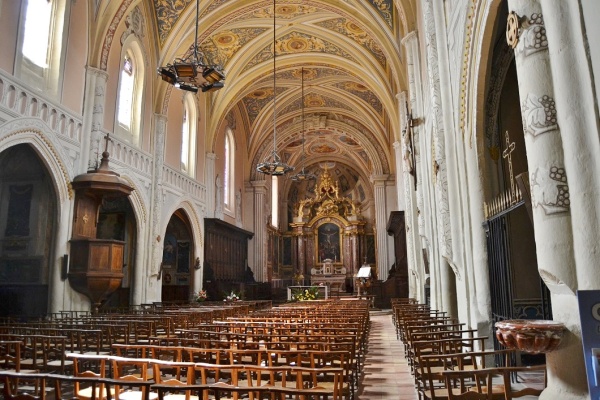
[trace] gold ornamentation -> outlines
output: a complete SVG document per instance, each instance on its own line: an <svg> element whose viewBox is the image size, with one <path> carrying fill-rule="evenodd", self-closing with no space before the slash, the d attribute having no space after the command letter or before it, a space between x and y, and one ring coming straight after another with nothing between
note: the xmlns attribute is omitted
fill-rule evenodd
<svg viewBox="0 0 600 400"><path fill-rule="evenodd" d="M89 218L87 214L85 214L82 218L84 224L87 224L89 220Z"/></svg>
<svg viewBox="0 0 600 400"><path fill-rule="evenodd" d="M339 187L338 182L333 180L328 168L325 167L314 190L315 198L307 198L299 201L297 215L297 220L303 220L305 214L305 210L308 209L310 218L313 211L318 216L324 216L341 215L347 217L354 217L359 218L361 215L361 209L360 204L356 203L351 199L347 197L339 197ZM312 207L318 205L315 209Z"/></svg>
<svg viewBox="0 0 600 400"><path fill-rule="evenodd" d="M508 14L506 33L507 44L514 49L518 46L519 39L520 19L518 15L513 11Z"/></svg>

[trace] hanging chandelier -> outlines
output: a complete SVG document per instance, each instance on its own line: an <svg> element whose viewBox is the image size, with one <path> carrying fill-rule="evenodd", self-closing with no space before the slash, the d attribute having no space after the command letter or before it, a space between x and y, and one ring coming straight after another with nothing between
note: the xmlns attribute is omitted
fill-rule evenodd
<svg viewBox="0 0 600 400"><path fill-rule="evenodd" d="M293 170L294 168L283 162L277 153L276 146L276 55L277 51L276 46L276 10L275 12L276 1L273 0L273 150L271 154L264 159L262 163L257 164L256 171L269 175L281 176L288 172Z"/></svg>
<svg viewBox="0 0 600 400"><path fill-rule="evenodd" d="M316 179L316 175L305 171L305 123L304 110L305 106L304 83L304 69L302 66L301 71L301 98L302 104L301 108L302 112L301 114L302 118L302 150L301 161L302 168L300 172L290 177L291 180L295 182L299 182Z"/></svg>
<svg viewBox="0 0 600 400"><path fill-rule="evenodd" d="M224 86L223 81L225 77L221 66L209 64L206 60L205 54L199 49L198 42L199 0L196 0L196 18L194 44L192 54L186 58L176 58L172 64L168 64L164 67L159 67L157 70L163 81L168 83L179 89L197 93L199 89L203 92L208 92L218 90Z"/></svg>

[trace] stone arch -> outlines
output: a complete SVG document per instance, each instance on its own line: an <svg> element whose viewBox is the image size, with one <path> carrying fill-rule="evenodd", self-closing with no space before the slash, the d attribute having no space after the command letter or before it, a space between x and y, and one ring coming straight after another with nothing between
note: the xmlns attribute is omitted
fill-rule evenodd
<svg viewBox="0 0 600 400"><path fill-rule="evenodd" d="M58 200L59 204L69 200L73 198L73 192L71 188L70 183L74 175L74 168L72 159L68 157L63 147L58 138L47 125L38 119L31 118L14 120L0 127L0 152L18 144L30 144L35 150L47 168L54 184L55 189L58 194ZM65 210L59 207L59 218Z"/></svg>

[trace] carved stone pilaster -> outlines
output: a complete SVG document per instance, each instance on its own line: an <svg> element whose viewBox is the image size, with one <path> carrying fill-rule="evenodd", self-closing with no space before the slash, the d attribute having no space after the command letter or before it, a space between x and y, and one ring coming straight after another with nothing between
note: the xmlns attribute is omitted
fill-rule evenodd
<svg viewBox="0 0 600 400"><path fill-rule="evenodd" d="M426 50L428 62L427 64L429 81L430 115L432 122L433 151L432 160L432 178L435 185L436 216L438 228L438 242L442 256L450 260L452 259L452 246L448 192L448 185L445 142L445 132L443 120L442 95L440 84L438 45L434 15L434 7L433 0L425 0L424 5Z"/></svg>
<svg viewBox="0 0 600 400"><path fill-rule="evenodd" d="M206 199L207 215L208 218L214 218L215 216L216 187L215 163L216 157L216 153L207 153L205 163L205 181L207 193Z"/></svg>
<svg viewBox="0 0 600 400"><path fill-rule="evenodd" d="M267 226L267 212L265 212L265 203L267 199L267 190L266 181L261 180L251 182L254 192L254 236L252 240L254 249L254 275L257 282L263 282L266 278L268 276L266 268L267 262L267 243L268 239Z"/></svg>
<svg viewBox="0 0 600 400"><path fill-rule="evenodd" d="M387 221L387 213L388 209L386 199L386 182L388 178L388 175L372 176L371 179L374 186L374 196L376 215L375 224L377 228L376 230L377 250L377 275L380 280L387 280L388 270L390 265L388 257L388 239L387 232L385 228Z"/></svg>
<svg viewBox="0 0 600 400"><path fill-rule="evenodd" d="M82 130L82 146L80 172L86 172L90 168L94 168L99 165L102 149L100 145L102 138L102 125L104 117L105 95L108 77L107 73L99 69L87 66L86 71L86 92L84 108L84 114Z"/></svg>

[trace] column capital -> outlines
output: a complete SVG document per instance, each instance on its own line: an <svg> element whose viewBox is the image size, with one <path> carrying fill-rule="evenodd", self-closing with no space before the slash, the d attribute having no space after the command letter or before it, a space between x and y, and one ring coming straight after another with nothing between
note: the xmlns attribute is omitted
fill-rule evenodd
<svg viewBox="0 0 600 400"><path fill-rule="evenodd" d="M371 175L370 179L372 183L376 186L381 185L385 185L385 182L389 179L390 175L388 174L382 174L380 175Z"/></svg>
<svg viewBox="0 0 600 400"><path fill-rule="evenodd" d="M208 152L207 151L206 156L207 159L216 160L217 156L216 153Z"/></svg>
<svg viewBox="0 0 600 400"><path fill-rule="evenodd" d="M93 75L102 79L104 79L104 81L108 81L109 74L105 71L95 67L90 66L86 66L86 72L91 75Z"/></svg>
<svg viewBox="0 0 600 400"><path fill-rule="evenodd" d="M406 46L410 43L414 41L418 40L418 35L416 30L414 30L405 35L401 40L401 44L404 46Z"/></svg>

